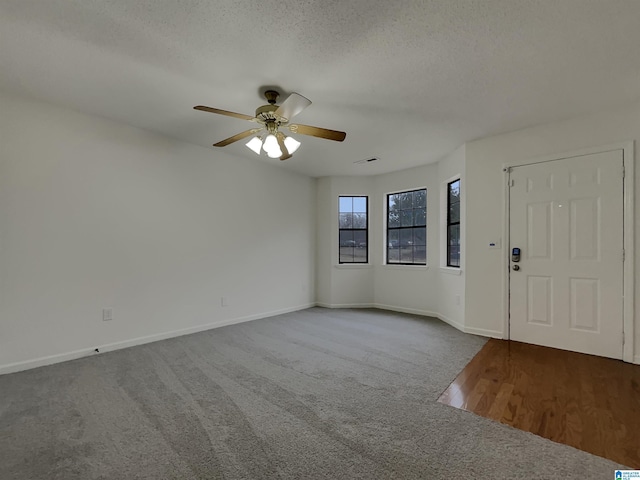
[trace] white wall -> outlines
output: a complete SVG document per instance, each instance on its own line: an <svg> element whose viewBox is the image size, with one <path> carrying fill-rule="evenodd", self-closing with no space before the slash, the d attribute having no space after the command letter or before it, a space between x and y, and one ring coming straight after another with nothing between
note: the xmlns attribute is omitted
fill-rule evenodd
<svg viewBox="0 0 640 480"><path fill-rule="evenodd" d="M464 144L438 163L438 177L440 192L440 202L443 207L439 209L439 226L440 254L438 274L438 304L437 308L440 318L462 330L466 330L464 310L465 288L465 248L466 204L466 183L465 171L466 149ZM456 176L460 176L460 210L461 221L460 225L461 249L460 268L454 268L446 267L446 246L447 236L446 229L447 181Z"/></svg>
<svg viewBox="0 0 640 480"><path fill-rule="evenodd" d="M330 305L332 298L331 283L332 285L333 250L332 243L330 239L332 224L334 217L331 208L328 206L333 194L331 177L322 177L317 179L316 218L317 223L316 228L316 271L315 294L317 303L323 305Z"/></svg>
<svg viewBox="0 0 640 480"><path fill-rule="evenodd" d="M166 332L189 331L246 318L254 318L308 306L315 301L315 180L284 171L263 162L228 156L223 151L190 145L96 117L14 97L0 96L0 331L0 373L88 354L97 346L110 348L162 337ZM114 321L102 322L102 308L113 308ZM229 306L221 307L221 296L228 297Z"/></svg>
<svg viewBox="0 0 640 480"><path fill-rule="evenodd" d="M487 245L488 241L501 237L503 226L503 164L551 154L558 154L575 150L640 139L640 104L635 104L619 109L526 129L506 134L469 142L466 147L466 192L467 196L466 265L466 324L471 327L503 335L503 285L504 275L502 260L506 253L507 246L503 244L503 250L488 250ZM640 302L636 301L635 324L635 348L636 362L640 362ZM640 222L636 221L636 275L640 270ZM638 168L636 168L636 215L640 212L638 188ZM640 282L636 276L636 299L640 291ZM639 153L636 141L635 152L636 166Z"/></svg>
<svg viewBox="0 0 640 480"><path fill-rule="evenodd" d="M338 196L355 196L364 195L369 196L369 243L373 238L373 228L378 220L372 213L372 197L374 177L323 177L318 180L318 194L317 209L318 227L317 300L320 305L334 307L353 307L368 306L373 303L373 265L338 265L339 250L338 245ZM369 254L371 261L376 256L369 245Z"/></svg>
<svg viewBox="0 0 640 480"><path fill-rule="evenodd" d="M372 231L374 259L374 298L376 306L421 314L432 315L436 314L438 305L438 292L437 281L439 261L439 195L438 168L436 164L432 164L376 176L373 202L376 208L373 213L377 219ZM427 268L418 266L385 265L383 261L385 248L384 241L386 193L416 189L427 187Z"/></svg>

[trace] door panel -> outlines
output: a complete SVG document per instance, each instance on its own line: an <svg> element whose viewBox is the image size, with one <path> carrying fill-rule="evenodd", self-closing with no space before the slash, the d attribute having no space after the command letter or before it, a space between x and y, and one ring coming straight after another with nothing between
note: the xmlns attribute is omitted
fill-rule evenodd
<svg viewBox="0 0 640 480"><path fill-rule="evenodd" d="M622 259L623 237L623 151L608 152L512 168L510 194L510 248L521 248L519 270L510 269L510 339L614 358L622 358L623 298L623 268Z"/></svg>
<svg viewBox="0 0 640 480"><path fill-rule="evenodd" d="M598 261L600 222L600 198L583 198L570 201L570 231L571 245L570 254L572 260L589 260Z"/></svg>
<svg viewBox="0 0 640 480"><path fill-rule="evenodd" d="M541 260L551 260L552 210L552 205L549 201L541 203L534 203L527 206L528 231L526 248L529 253L529 257Z"/></svg>
<svg viewBox="0 0 640 480"><path fill-rule="evenodd" d="M584 330L599 333L601 322L600 295L600 283L599 279L580 278L570 278L571 296L570 300L571 318L571 329Z"/></svg>
<svg viewBox="0 0 640 480"><path fill-rule="evenodd" d="M535 276L527 276L528 287L527 298L528 309L527 322L542 325L552 325L552 316L553 312L552 305L552 283L553 279L551 277Z"/></svg>

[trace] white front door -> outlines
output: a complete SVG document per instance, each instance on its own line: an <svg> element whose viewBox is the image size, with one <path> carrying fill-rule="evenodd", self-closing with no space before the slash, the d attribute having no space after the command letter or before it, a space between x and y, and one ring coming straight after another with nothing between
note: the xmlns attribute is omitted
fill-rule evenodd
<svg viewBox="0 0 640 480"><path fill-rule="evenodd" d="M620 359L623 351L623 151L619 150L511 168L510 177L510 256L513 248L520 248L520 262L510 261L510 339L518 341Z"/></svg>

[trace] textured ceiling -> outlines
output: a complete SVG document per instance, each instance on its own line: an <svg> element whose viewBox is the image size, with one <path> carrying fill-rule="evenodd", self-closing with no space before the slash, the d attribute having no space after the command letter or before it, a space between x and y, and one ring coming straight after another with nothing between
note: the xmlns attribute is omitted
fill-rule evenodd
<svg viewBox="0 0 640 480"><path fill-rule="evenodd" d="M0 90L30 96L212 148L210 144L251 127L246 121L194 111L192 106L202 104L249 114L264 102L259 95L261 86L280 85L284 94L296 90L314 103L295 119L299 122L348 132L344 144L298 135L303 145L293 158L285 162L256 156L240 142L224 149L228 153L240 155L313 176L373 174L397 170L437 160L468 140L611 107L640 98L640 0L354 0L215 0L1 0L0 5ZM376 155L380 161L356 166L353 162Z"/></svg>

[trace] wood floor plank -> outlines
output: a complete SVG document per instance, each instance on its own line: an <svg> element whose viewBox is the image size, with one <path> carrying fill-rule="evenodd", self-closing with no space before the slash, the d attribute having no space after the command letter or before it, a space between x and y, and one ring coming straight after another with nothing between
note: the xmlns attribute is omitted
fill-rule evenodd
<svg viewBox="0 0 640 480"><path fill-rule="evenodd" d="M463 370L438 400L442 403L473 412L477 414L589 452L615 461L633 468L640 468L640 367L615 360L516 342L491 339Z"/></svg>
<svg viewBox="0 0 640 480"><path fill-rule="evenodd" d="M498 393L496 396L495 400L488 411L486 417L494 420L501 421L506 407L508 403L512 393L514 386L513 384L505 383L500 384Z"/></svg>

